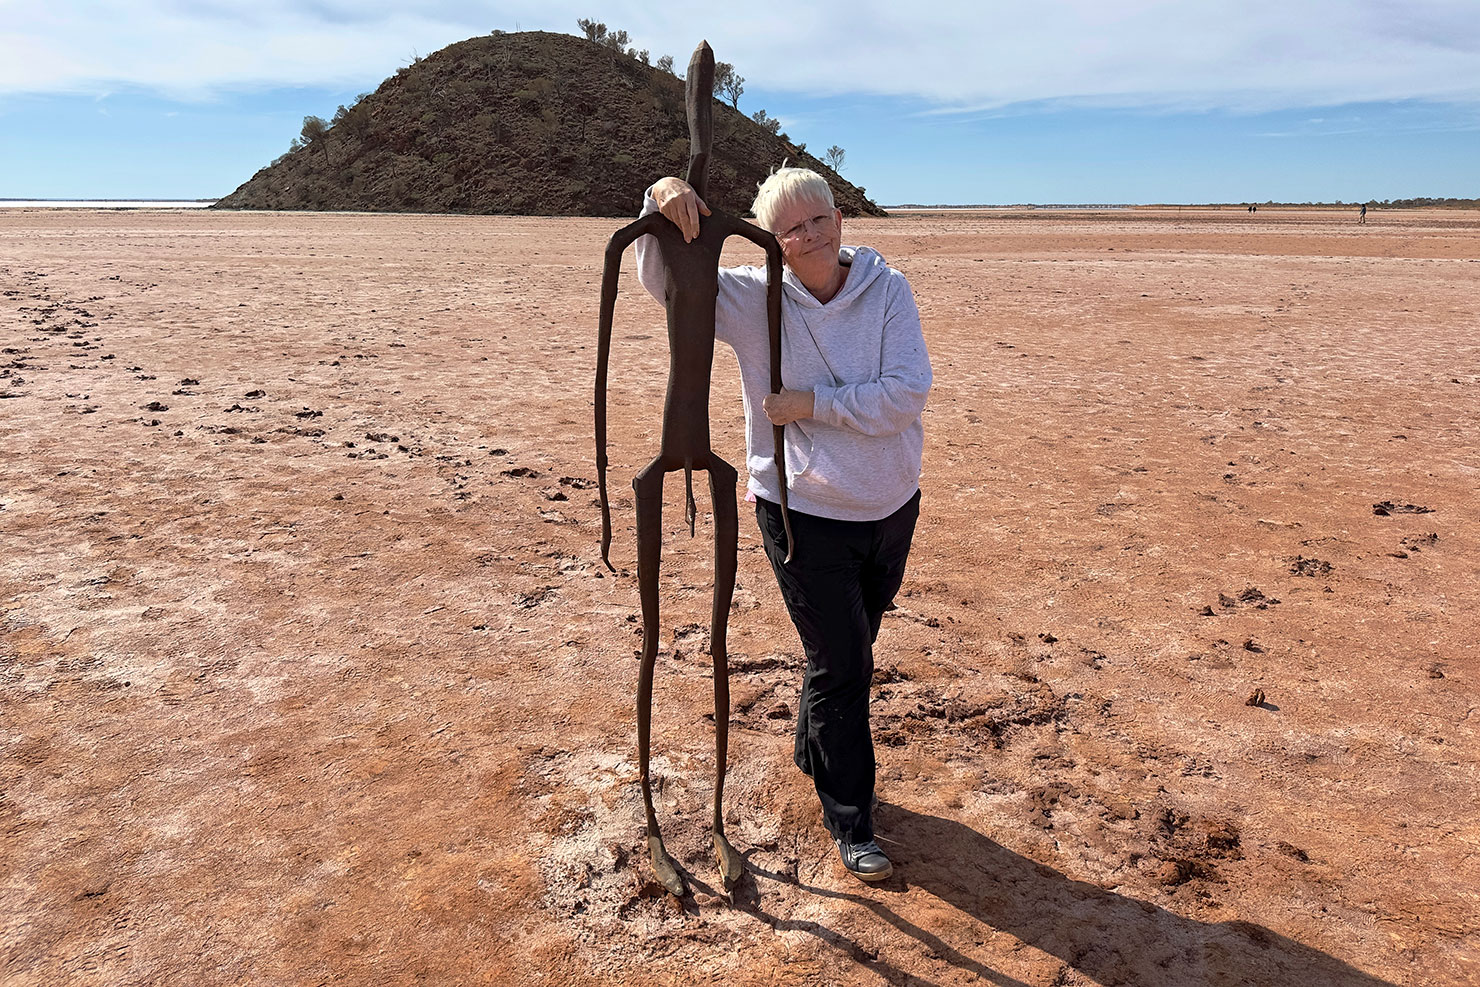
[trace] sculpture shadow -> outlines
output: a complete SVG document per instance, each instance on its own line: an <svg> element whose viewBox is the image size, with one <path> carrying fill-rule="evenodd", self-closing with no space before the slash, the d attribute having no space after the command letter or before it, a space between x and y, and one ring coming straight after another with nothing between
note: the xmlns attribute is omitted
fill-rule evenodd
<svg viewBox="0 0 1480 987"><path fill-rule="evenodd" d="M788 883L819 896L844 899L865 907L948 963L986 983L1015 987L1021 981L993 970L895 912L879 892L902 892L916 886L990 927L1058 958L1072 969L1098 983L1136 985L1240 985L1246 987L1388 987L1395 986L1316 949L1247 921L1206 923L1068 877L1053 869L1013 852L959 822L881 802L877 817L897 866L894 878L864 893L839 892L807 885L787 875L768 872L749 864L755 877ZM776 928L804 928L863 962L871 956L839 933L763 915L756 901L751 907Z"/></svg>

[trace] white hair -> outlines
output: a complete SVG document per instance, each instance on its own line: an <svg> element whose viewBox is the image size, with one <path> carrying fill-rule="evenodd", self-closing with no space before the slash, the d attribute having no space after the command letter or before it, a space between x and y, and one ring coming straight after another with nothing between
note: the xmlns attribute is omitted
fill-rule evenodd
<svg viewBox="0 0 1480 987"><path fill-rule="evenodd" d="M783 211L800 203L823 205L830 211L836 208L832 191L825 178L810 169L787 166L784 160L782 166L776 169L759 185L752 209L761 226L774 232L774 220Z"/></svg>

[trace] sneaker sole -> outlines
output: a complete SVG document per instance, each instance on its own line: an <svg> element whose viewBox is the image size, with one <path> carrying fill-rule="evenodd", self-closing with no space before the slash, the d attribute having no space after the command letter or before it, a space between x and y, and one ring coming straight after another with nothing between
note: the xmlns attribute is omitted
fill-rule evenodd
<svg viewBox="0 0 1480 987"><path fill-rule="evenodd" d="M873 883L885 880L892 876L893 870L892 865L889 869L884 871L871 873L864 873L850 870L849 873L863 881Z"/></svg>

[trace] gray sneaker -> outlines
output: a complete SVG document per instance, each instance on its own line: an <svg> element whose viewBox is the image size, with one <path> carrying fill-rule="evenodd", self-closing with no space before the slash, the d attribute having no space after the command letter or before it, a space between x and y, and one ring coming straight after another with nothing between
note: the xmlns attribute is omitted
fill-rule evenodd
<svg viewBox="0 0 1480 987"><path fill-rule="evenodd" d="M860 843L849 843L842 840L835 840L845 868L856 877L867 882L875 882L884 880L892 876L892 863L874 840Z"/></svg>

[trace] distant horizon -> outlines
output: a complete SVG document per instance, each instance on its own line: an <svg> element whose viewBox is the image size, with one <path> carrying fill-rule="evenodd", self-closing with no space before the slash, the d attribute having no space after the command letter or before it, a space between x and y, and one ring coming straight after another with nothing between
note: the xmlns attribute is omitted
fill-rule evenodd
<svg viewBox="0 0 1480 987"><path fill-rule="evenodd" d="M75 197L15 196L0 196L0 202L191 202L214 203L225 196L203 197L175 196L109 196Z"/></svg>
<svg viewBox="0 0 1480 987"><path fill-rule="evenodd" d="M1398 200L1343 201L1339 200L1298 201L1232 201L1180 202L1168 201L1124 202L1008 202L936 203L904 202L891 204L876 203L881 209L892 210L1053 209L1110 210L1144 208L1175 208L1242 209L1252 205L1258 208L1314 208L1335 209L1373 207L1404 210L1418 208L1480 209L1480 198L1411 196ZM182 196L142 197L118 196L94 197L17 197L0 196L0 207L35 205L39 208L115 204L211 206L225 197L186 197ZM413 210L387 210L388 213L420 214ZM361 210L317 210L327 212L356 212ZM480 215L459 213L434 213L438 215ZM1410 204L1414 200L1424 200L1417 204Z"/></svg>

